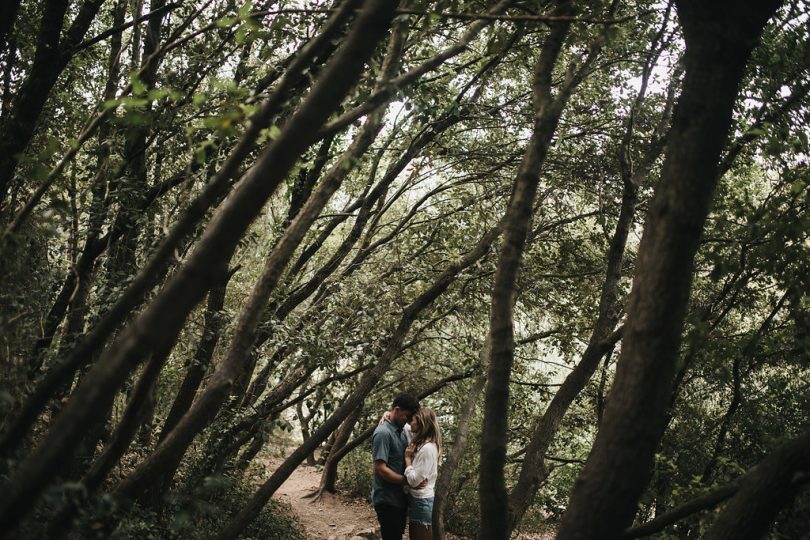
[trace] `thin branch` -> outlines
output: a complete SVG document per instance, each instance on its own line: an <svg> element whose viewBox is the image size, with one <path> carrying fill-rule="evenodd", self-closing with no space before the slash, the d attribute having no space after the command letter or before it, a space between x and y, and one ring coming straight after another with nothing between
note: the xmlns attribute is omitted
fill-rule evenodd
<svg viewBox="0 0 810 540"><path fill-rule="evenodd" d="M171 3L147 13L136 19L127 22L123 24L105 31L92 38L86 40L80 43L74 48L74 52L78 52L90 47L104 40L109 37L122 32L133 26L145 21L173 10L181 6L181 3Z"/></svg>
<svg viewBox="0 0 810 540"><path fill-rule="evenodd" d="M414 15L428 17L435 17L447 19L466 20L506 21L511 22L531 22L549 24L563 22L610 25L620 24L655 13L654 9L646 10L626 16L606 19L602 18L569 16L535 15L520 15L514 16L493 14L459 13L451 13L435 11L427 11L407 9L399 9L395 11L399 15ZM255 16L259 16L283 14L326 14L331 13L333 9L320 9L290 8L284 9L255 12Z"/></svg>

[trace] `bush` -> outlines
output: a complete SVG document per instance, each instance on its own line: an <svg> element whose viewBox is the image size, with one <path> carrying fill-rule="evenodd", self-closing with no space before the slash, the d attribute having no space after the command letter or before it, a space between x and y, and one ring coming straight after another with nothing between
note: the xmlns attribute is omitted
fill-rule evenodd
<svg viewBox="0 0 810 540"><path fill-rule="evenodd" d="M124 502L106 494L93 500L90 506L83 509L78 522L72 530L71 538L92 539L100 538L125 539L182 539L201 540L211 538L237 513L245 506L253 494L253 488L245 483L222 477L209 477L190 495L172 494L156 509L142 507ZM306 538L302 527L287 504L272 499L244 532L244 537L268 540L302 540ZM50 511L41 506L36 520L29 520L18 530L19 538L41 538L44 533L43 527L60 505L55 503L55 495L51 499Z"/></svg>
<svg viewBox="0 0 810 540"><path fill-rule="evenodd" d="M372 469L370 449L367 445L361 445L360 447L353 450L342 459L339 465L338 476L338 487L356 496L358 496L370 502L372 486Z"/></svg>

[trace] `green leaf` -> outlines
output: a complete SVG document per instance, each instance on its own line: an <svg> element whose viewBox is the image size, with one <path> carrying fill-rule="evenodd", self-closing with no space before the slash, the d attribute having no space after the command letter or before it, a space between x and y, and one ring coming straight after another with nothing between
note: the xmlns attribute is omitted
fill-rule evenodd
<svg viewBox="0 0 810 540"><path fill-rule="evenodd" d="M139 77L137 72L133 72L130 77L130 82L132 86L132 95L139 95L143 94L147 92L147 86Z"/></svg>
<svg viewBox="0 0 810 540"><path fill-rule="evenodd" d="M253 4L250 0L244 4L239 8L238 13L239 17L244 20L244 19L248 18L253 8Z"/></svg>
<svg viewBox="0 0 810 540"><path fill-rule="evenodd" d="M232 16L227 16L219 19L214 23L221 28L227 28L232 26L240 20L236 17Z"/></svg>
<svg viewBox="0 0 810 540"><path fill-rule="evenodd" d="M104 101L102 105L102 110L104 111L108 111L108 110L117 108L121 103L120 99L113 99L105 101Z"/></svg>

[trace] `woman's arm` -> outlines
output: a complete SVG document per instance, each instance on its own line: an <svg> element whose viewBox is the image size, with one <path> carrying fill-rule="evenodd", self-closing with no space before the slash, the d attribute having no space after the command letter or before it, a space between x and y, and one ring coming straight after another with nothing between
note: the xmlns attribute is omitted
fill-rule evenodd
<svg viewBox="0 0 810 540"><path fill-rule="evenodd" d="M409 485L414 488L419 487L422 482L427 480L428 476L432 473L436 463L437 457L436 449L434 445L430 444L422 447L415 455L413 459L412 464L408 465L408 460L406 456L406 463L405 476Z"/></svg>

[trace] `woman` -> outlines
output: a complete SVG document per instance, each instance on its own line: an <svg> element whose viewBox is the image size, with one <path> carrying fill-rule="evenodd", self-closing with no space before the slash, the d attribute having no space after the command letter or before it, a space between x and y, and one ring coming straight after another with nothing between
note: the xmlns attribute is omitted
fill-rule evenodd
<svg viewBox="0 0 810 540"><path fill-rule="evenodd" d="M410 425L413 438L412 442L405 451L405 462L406 468L404 474L408 483L408 504L410 540L432 540L432 515L434 496L434 488L437 476L438 463L441 453L441 431L435 414L430 408L422 407L414 415ZM419 485L424 481L428 482L424 487Z"/></svg>

